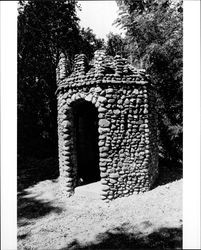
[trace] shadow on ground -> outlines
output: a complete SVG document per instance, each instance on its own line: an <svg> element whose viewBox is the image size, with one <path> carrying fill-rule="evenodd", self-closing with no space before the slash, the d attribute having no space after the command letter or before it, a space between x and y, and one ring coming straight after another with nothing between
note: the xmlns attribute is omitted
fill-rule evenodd
<svg viewBox="0 0 201 250"><path fill-rule="evenodd" d="M125 232L121 232L121 228L116 228L116 232L107 232L103 234L99 234L96 239L96 243L93 243L89 245L81 245L76 239L70 244L65 247L59 250L68 250L81 249L85 250L98 249L111 249L109 250L116 249L143 249L141 250L152 249L162 250L165 249L182 249L182 228L162 228L154 232L147 235L141 235L140 233L136 234L129 234Z"/></svg>
<svg viewBox="0 0 201 250"><path fill-rule="evenodd" d="M51 180L53 184L59 175L58 160L52 157L43 160L39 159L31 159L29 158L18 161L17 185L18 193L17 201L17 205L18 225L21 226L21 224L25 225L27 223L26 220L32 219L44 216L50 212L61 213L62 209L61 208L52 206L51 202L44 200L39 200L35 197L28 198L25 196L29 193L25 189L33 186L42 181L47 180ZM26 219L22 221L21 223L21 219Z"/></svg>
<svg viewBox="0 0 201 250"><path fill-rule="evenodd" d="M29 235L30 234L21 234L23 235L18 235L17 238L17 240L22 240L26 239Z"/></svg>
<svg viewBox="0 0 201 250"><path fill-rule="evenodd" d="M53 206L51 202L49 202L42 200L38 200L34 198L24 198L25 193L24 192L19 195L18 196L18 205L17 212L19 223L21 226L20 219L35 219L44 216L49 213L52 212L59 214L63 211L61 208Z"/></svg>
<svg viewBox="0 0 201 250"><path fill-rule="evenodd" d="M44 160L38 159L25 159L18 161L18 181L17 179L18 192L22 191L26 188L36 184L41 181L46 180L50 180L55 179L59 177L59 170L58 161L56 158L50 157L52 158L42 159ZM154 188L160 185L164 185L171 182L181 179L183 174L181 166L175 163L166 161L164 160L160 160L159 163L159 175L157 179L153 188Z"/></svg>
<svg viewBox="0 0 201 250"><path fill-rule="evenodd" d="M48 158L43 160L35 159L24 159L18 162L18 219L24 218L29 219L37 218L45 215L51 212L59 213L63 212L61 208L52 206L51 202L49 202L42 200L38 200L34 198L25 198L26 194L25 189L45 180L51 180L53 183L59 175L59 170L58 163L57 159L53 158ZM159 166L159 175L157 180L153 188L156 188L157 186L166 184L182 178L182 171L179 167L167 162L160 161Z"/></svg>
<svg viewBox="0 0 201 250"><path fill-rule="evenodd" d="M158 186L164 185L172 182L178 180L182 179L183 175L183 173L181 165L178 165L178 163L175 163L163 160L160 160L159 163L159 174L155 183L152 189L156 188Z"/></svg>

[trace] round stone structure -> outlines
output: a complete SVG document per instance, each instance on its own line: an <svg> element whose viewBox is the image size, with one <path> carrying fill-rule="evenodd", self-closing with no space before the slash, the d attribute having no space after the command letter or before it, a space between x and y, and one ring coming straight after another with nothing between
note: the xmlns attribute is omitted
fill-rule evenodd
<svg viewBox="0 0 201 250"><path fill-rule="evenodd" d="M58 102L58 127L60 182L62 195L69 197L73 194L76 186L80 185L80 182L89 183L101 180L101 191L100 195L103 200L111 200L116 198L130 195L136 193L148 191L152 186L158 174L157 116L155 109L155 101L154 88L149 82L148 78L144 70L138 70L128 64L127 60L122 58L118 55L114 57L107 56L104 50L99 50L95 52L91 65L89 64L85 55L81 54L75 56L74 67L73 73L67 77L66 63L65 56L61 56L57 70L57 76L58 88L56 93Z"/></svg>

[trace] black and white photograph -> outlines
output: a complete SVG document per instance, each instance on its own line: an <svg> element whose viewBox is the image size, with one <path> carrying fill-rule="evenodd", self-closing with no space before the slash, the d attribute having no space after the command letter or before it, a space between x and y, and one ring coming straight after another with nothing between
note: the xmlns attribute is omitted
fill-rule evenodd
<svg viewBox="0 0 201 250"><path fill-rule="evenodd" d="M123 0L101 1L49 0L15 1L17 14L16 27L17 31L16 64L17 77L16 96L16 224L16 249L21 250L131 249L186 249L183 244L183 108L184 57L183 52L183 38L184 0ZM1 250L15 250L10 247ZM193 162L189 169L193 170Z"/></svg>

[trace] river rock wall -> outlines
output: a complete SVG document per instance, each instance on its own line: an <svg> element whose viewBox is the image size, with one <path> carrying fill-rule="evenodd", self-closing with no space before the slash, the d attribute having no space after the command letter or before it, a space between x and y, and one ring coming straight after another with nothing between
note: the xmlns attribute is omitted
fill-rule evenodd
<svg viewBox="0 0 201 250"><path fill-rule="evenodd" d="M65 72L64 57L61 61L57 71L58 85L57 95L58 103L58 126L60 178L61 191L64 196L69 196L73 194L75 188L78 184L77 169L77 165L76 138L73 121L73 105L77 102L81 102L86 101L91 103L98 109L98 128L99 164L102 190L100 195L103 200L111 200L116 198L130 195L134 193L144 192L149 190L153 184L158 174L158 158L157 135L157 117L154 104L155 104L154 88L149 84L145 71L135 69L127 64L126 60L117 55L115 58L107 57L104 51L96 51L93 64L89 65L84 55L77 55L75 59L75 65L73 73L67 78Z"/></svg>

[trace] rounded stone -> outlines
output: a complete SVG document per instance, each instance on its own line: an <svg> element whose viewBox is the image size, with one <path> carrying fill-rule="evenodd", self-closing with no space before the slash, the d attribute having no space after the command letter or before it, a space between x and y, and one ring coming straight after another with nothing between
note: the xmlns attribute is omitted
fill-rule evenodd
<svg viewBox="0 0 201 250"><path fill-rule="evenodd" d="M110 183L114 184L115 183L118 181L115 179L110 179Z"/></svg>
<svg viewBox="0 0 201 250"><path fill-rule="evenodd" d="M116 115L118 115L122 112L118 109L117 109L112 112Z"/></svg>
<svg viewBox="0 0 201 250"><path fill-rule="evenodd" d="M99 148L100 147L104 145L105 143L105 141L104 140L100 140L98 143Z"/></svg>
<svg viewBox="0 0 201 250"><path fill-rule="evenodd" d="M73 124L69 121L65 120L61 123L62 126L66 128L71 126Z"/></svg>
<svg viewBox="0 0 201 250"><path fill-rule="evenodd" d="M111 173L109 176L111 177L109 178L116 179L120 176L119 175L118 173Z"/></svg>
<svg viewBox="0 0 201 250"><path fill-rule="evenodd" d="M102 139L102 142L104 138L105 140L106 136L105 134L101 134L103 135L99 135L99 140L101 141Z"/></svg>
<svg viewBox="0 0 201 250"><path fill-rule="evenodd" d="M108 177L108 173L106 171L106 167L100 167L100 176L101 178L105 178Z"/></svg>
<svg viewBox="0 0 201 250"><path fill-rule="evenodd" d="M100 166L100 171L105 173L107 169L106 166ZM104 177L103 176L103 178L104 178Z"/></svg>
<svg viewBox="0 0 201 250"><path fill-rule="evenodd" d="M93 97L92 94L90 94L86 96L85 99L85 100L90 102L91 101Z"/></svg>
<svg viewBox="0 0 201 250"><path fill-rule="evenodd" d="M110 188L108 185L104 184L101 185L101 190L104 191L108 191ZM108 194L102 193L102 195L106 195Z"/></svg>
<svg viewBox="0 0 201 250"><path fill-rule="evenodd" d="M102 91L103 90L99 87L97 87L93 90L96 90L94 91L98 93Z"/></svg>
<svg viewBox="0 0 201 250"><path fill-rule="evenodd" d="M107 102L107 98L106 98L102 96L98 97L98 100L97 101L101 103L103 103Z"/></svg>
<svg viewBox="0 0 201 250"><path fill-rule="evenodd" d="M101 194L101 196L100 196L102 200L106 200L107 199L107 195L105 196Z"/></svg>
<svg viewBox="0 0 201 250"><path fill-rule="evenodd" d="M98 110L100 113L104 113L108 110L106 108L100 107L99 106Z"/></svg>
<svg viewBox="0 0 201 250"><path fill-rule="evenodd" d="M112 88L108 88L107 90L106 88L106 93L109 94L114 92L114 89Z"/></svg>
<svg viewBox="0 0 201 250"><path fill-rule="evenodd" d="M129 104L130 102L128 98L126 98L124 102L124 104Z"/></svg>
<svg viewBox="0 0 201 250"><path fill-rule="evenodd" d="M107 152L109 149L109 147L102 147L104 146L100 147L99 151L102 152Z"/></svg>
<svg viewBox="0 0 201 250"><path fill-rule="evenodd" d="M111 131L110 130L109 128L100 128L102 127L98 128L98 132L101 134L103 134Z"/></svg>
<svg viewBox="0 0 201 250"><path fill-rule="evenodd" d="M112 130L116 129L116 127L117 126L113 125L111 127Z"/></svg>
<svg viewBox="0 0 201 250"><path fill-rule="evenodd" d="M106 119L100 119L99 122L99 126L105 128L109 127L110 126L110 122Z"/></svg>
<svg viewBox="0 0 201 250"><path fill-rule="evenodd" d="M115 99L110 99L109 98L108 103L112 103L111 104L115 102Z"/></svg>
<svg viewBox="0 0 201 250"><path fill-rule="evenodd" d="M104 117L104 113L99 113L98 116L98 118L103 118Z"/></svg>
<svg viewBox="0 0 201 250"><path fill-rule="evenodd" d="M105 152L101 153L100 152L100 157L103 158L107 158L108 156L109 155Z"/></svg>

